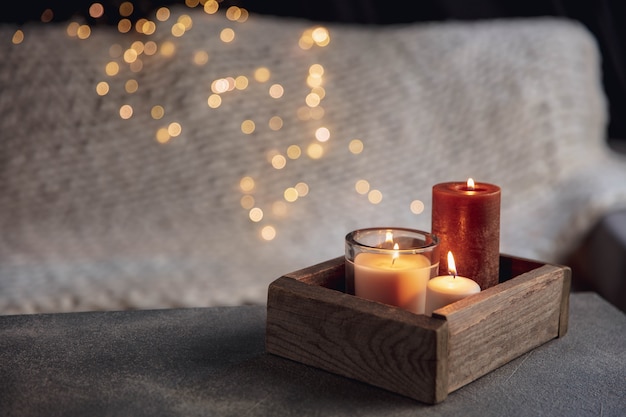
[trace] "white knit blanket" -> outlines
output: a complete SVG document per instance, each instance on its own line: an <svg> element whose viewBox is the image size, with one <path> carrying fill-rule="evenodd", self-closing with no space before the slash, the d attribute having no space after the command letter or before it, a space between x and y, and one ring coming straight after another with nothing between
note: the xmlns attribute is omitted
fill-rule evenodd
<svg viewBox="0 0 626 417"><path fill-rule="evenodd" d="M298 43L315 22L253 15L245 22L230 21L223 14L208 15L200 9L179 8L150 35L120 34L115 27L95 27L87 40L68 35L67 24L32 24L23 26L24 42L11 44L17 26L0 26L0 314L16 313L228 305L265 302L269 283L284 274L343 254L344 234L359 227L400 226L429 230L431 189L434 183L472 178L502 186L501 251L555 263L574 247L602 213L626 203L626 164L605 146L606 105L600 82L598 49L590 34L577 23L546 18L461 23L457 22L375 27L328 24L330 44L303 49ZM214 81L244 76L248 84L219 94L222 104L215 109L208 105ZM321 103L311 112L306 100L314 90L308 83L314 63L323 67ZM181 15L188 15L193 23L182 36L172 35L172 28ZM376 205L354 188L363 179L382 200ZM140 66L124 61L124 53L138 40ZM166 144L155 139L176 122L183 131L172 131ZM225 28L234 29L235 40L227 44L219 38ZM269 69L269 80L254 79L257 68ZM362 153L352 153L349 145L357 138L363 145ZM253 178L255 186L250 190L240 188L243 177ZM423 202L424 211L416 215L410 208L413 201ZM134 109L129 120L119 116L124 104ZM99 82L108 83L108 94L101 96L96 92ZM165 115L159 119L151 116L154 106L162 106ZM315 137L320 127L331 134L325 142ZM309 146L323 150L321 158L309 157ZM254 122L253 133L242 133L244 121ZM294 188L301 190L296 201L284 199ZM106 75L107 64L120 67L117 75ZM269 126L274 116L283 120L280 130ZM273 240L262 239L262 230L276 231ZM271 97L272 86L283 89L282 96ZM264 214L258 222L250 219L251 212ZM300 157L289 152L300 148Z"/></svg>

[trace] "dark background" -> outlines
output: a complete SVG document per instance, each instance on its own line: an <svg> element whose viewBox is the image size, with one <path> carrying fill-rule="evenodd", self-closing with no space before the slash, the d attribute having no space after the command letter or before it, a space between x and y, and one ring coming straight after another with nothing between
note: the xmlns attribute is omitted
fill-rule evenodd
<svg viewBox="0 0 626 417"><path fill-rule="evenodd" d="M602 56L604 89L609 101L610 122L608 128L607 137L615 140L620 149L626 145L626 58L626 0L421 0L408 7L407 3L373 0L223 0L222 7L237 5L252 12L280 16L291 16L326 22L340 22L379 25L425 21L460 20L472 20L496 18L541 16L559 16L574 19L584 24L596 37ZM78 15L83 16L92 24L116 24L120 17L117 13L119 6L124 0L99 0L105 7L106 15L96 21L88 17L88 7L97 0L33 0L26 2L13 2L10 7L5 2L0 17L1 22L23 23L40 20L45 9L52 9L54 21L64 21ZM178 4L185 4L184 0L131 0L135 11L131 18L148 17L150 13L160 6Z"/></svg>

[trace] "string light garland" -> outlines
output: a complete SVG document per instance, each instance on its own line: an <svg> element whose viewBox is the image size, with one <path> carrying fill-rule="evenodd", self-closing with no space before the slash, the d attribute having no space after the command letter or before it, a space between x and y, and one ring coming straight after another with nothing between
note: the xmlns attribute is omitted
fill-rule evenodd
<svg viewBox="0 0 626 417"><path fill-rule="evenodd" d="M132 2L127 1L120 4L116 11L120 17L115 26L120 34L129 34L130 45L113 44L109 49L109 60L103 68L104 77L94 85L94 93L105 99L110 93L114 83L122 82L127 95L131 96L142 88L133 75L142 72L150 59L174 59L176 55L175 39L180 38L193 29L194 21L186 12L174 17L171 9L165 6L157 9L150 18L131 19L136 7ZM326 70L321 62L309 66L307 73L303 75L303 81L307 88L300 107L294 110L296 119L303 123L313 121L318 123L318 127L312 132L308 143L292 143L281 149L273 149L265 155L270 166L277 170L284 170L288 164L296 163L303 158L314 160L322 159L328 151L327 145L334 140L332 129L324 125L325 112L324 101L328 93L324 87ZM264 179L245 176L239 182L240 204L252 223L260 226L259 236L263 240L271 242L279 232L271 220L288 216L288 206L306 197L311 193L308 183L300 181L285 188L281 196L277 196L267 207L257 205L262 199L257 196L258 184ZM234 74L213 80L203 105L210 111L215 111L221 107L229 95L262 85L267 89L267 99L279 100L287 93L280 81L272 79L272 68L259 66L250 74ZM230 6L225 10L220 10L220 3L215 0L187 0L184 5L189 8L201 8L208 15L223 13L225 25L219 33L219 39L225 47L237 39L237 25L244 24L249 20L249 12L242 7ZM171 120L168 109L160 103L148 103L151 119L161 124L152 132L156 146L167 146L184 136L185 126L180 120ZM330 47L331 35L326 27L317 25L304 30L295 42L302 51ZM379 205L385 196L381 190L372 187L367 179L357 179L353 191L358 195L363 195L368 203ZM80 40L86 40L91 36L92 28L87 24L71 20L66 27L67 36ZM129 121L140 109L128 102L119 104L118 117ZM211 51L196 51L192 58L192 64L201 67L211 64ZM257 121L248 118L240 121L241 135L252 136L259 127ZM360 155L367 147L363 140L355 138L348 141L347 149L352 155ZM107 11L102 4L95 2L89 8L89 18L97 20L106 15ZM285 122L281 115L274 115L267 121L266 127L275 132L280 132ZM424 206L420 200L412 200L409 210L415 214L421 214ZM15 44L20 44L25 36L22 30L17 29L11 41ZM53 20L54 12L47 8L40 19L45 23ZM158 40L150 38L162 34L167 29L169 37L158 36ZM135 35L141 35L143 39L138 41Z"/></svg>

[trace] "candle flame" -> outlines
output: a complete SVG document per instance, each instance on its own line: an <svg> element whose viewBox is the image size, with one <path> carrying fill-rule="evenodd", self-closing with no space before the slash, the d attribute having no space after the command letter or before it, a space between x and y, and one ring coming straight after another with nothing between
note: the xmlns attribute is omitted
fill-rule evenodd
<svg viewBox="0 0 626 417"><path fill-rule="evenodd" d="M451 251L448 251L447 256L448 270L449 274L455 277L456 277L457 274L456 267L453 255Z"/></svg>
<svg viewBox="0 0 626 417"><path fill-rule="evenodd" d="M395 243L393 247L394 251L393 250L392 261L392 266L394 265L395 261L399 256L399 247L398 243Z"/></svg>
<svg viewBox="0 0 626 417"><path fill-rule="evenodd" d="M470 190L474 190L475 186L475 184L474 180L470 177L467 181L467 188Z"/></svg>
<svg viewBox="0 0 626 417"><path fill-rule="evenodd" d="M386 234L386 243L393 243L393 233L391 231L387 231Z"/></svg>

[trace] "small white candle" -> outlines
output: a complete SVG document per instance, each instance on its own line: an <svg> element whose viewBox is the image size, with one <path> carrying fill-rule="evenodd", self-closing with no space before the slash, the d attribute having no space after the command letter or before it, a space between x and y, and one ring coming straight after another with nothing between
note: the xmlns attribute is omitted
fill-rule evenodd
<svg viewBox="0 0 626 417"><path fill-rule="evenodd" d="M431 316L433 311L473 294L480 292L481 288L476 282L468 278L456 275L456 268L452 252L448 252L448 265L449 275L436 277L430 280L427 285L426 296L426 303L425 314Z"/></svg>
<svg viewBox="0 0 626 417"><path fill-rule="evenodd" d="M392 251L387 254L363 253L358 254L354 261L355 295L364 298L400 307L418 314L424 314L425 308L426 286L430 276L431 264L427 257L420 254L408 254L400 255L397 251L397 243Z"/></svg>

